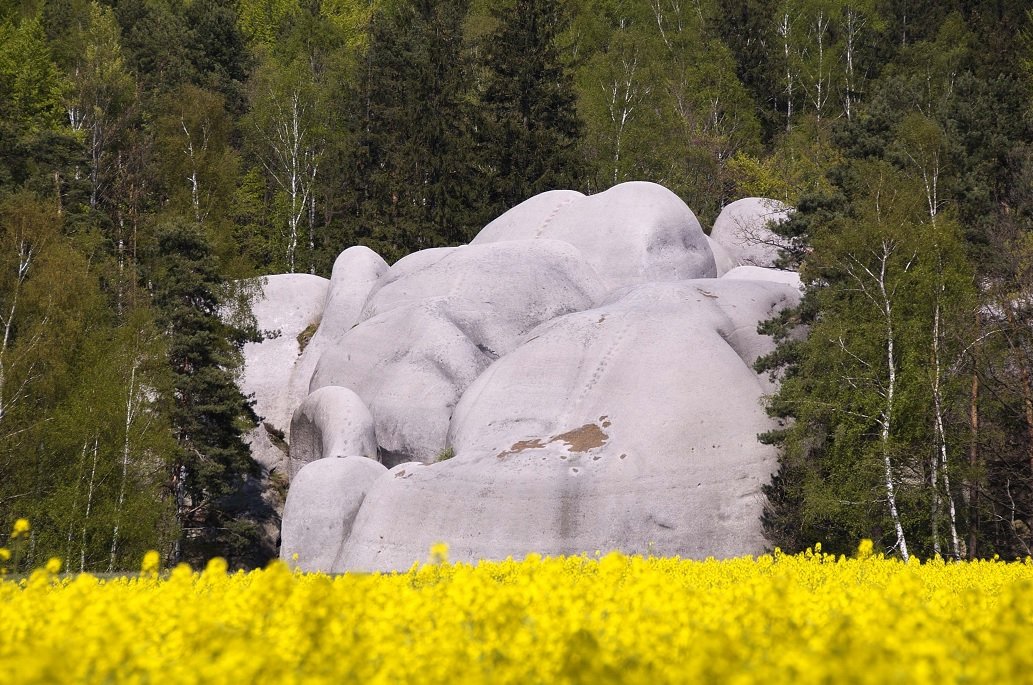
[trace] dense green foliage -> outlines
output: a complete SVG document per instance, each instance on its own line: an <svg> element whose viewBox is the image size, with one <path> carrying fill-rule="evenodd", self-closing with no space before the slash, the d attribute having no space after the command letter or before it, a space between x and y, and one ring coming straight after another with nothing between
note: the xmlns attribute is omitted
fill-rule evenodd
<svg viewBox="0 0 1033 685"><path fill-rule="evenodd" d="M799 550L817 540L850 549L860 535L919 554L1025 554L1033 543L1033 316L1027 305L1033 270L1033 21L1024 3L1012 1L766 0L378 0L0 0L0 527L25 514L34 520L30 564L55 553L85 568L116 568L149 546L199 559L217 547L244 565L261 560L249 536L269 512L244 511L238 493L256 470L239 435L256 418L233 384L244 330L218 320L234 298L227 283L261 274L301 271L327 275L338 252L353 244L368 244L391 261L420 248L463 243L496 214L537 192L566 187L592 193L633 178L657 181L679 194L707 226L729 201L754 194L783 200L799 210L780 230L787 237L786 263L800 269L808 289L800 308L764 325L782 344L760 364L786 381L769 409L784 425L762 439L779 444L781 460L766 521L772 543Z"/></svg>

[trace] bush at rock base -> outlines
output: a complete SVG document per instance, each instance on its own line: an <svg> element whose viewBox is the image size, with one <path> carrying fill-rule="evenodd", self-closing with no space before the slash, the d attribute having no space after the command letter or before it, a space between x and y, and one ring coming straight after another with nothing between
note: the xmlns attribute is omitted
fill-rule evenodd
<svg viewBox="0 0 1033 685"><path fill-rule="evenodd" d="M103 580L87 575L63 578L43 569L27 579L0 581L0 680L13 683L92 682L173 683L431 683L894 682L1022 682L1033 672L1033 562L905 563L870 555L870 542L854 560L817 553L703 561L623 556L538 558L471 565L446 563L447 547L435 545L429 562L402 574L332 576L295 573L279 562L256 572L227 574L225 563L215 559L202 574L181 567L159 577L156 554L146 559L140 577Z"/></svg>

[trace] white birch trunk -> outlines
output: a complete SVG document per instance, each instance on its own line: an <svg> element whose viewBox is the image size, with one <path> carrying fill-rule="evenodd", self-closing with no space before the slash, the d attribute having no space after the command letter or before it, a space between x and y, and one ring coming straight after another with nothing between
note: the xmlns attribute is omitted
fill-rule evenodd
<svg viewBox="0 0 1033 685"><path fill-rule="evenodd" d="M93 448L93 459L90 480L89 479L87 498L85 512L81 531L80 550L80 560L79 573L85 572L85 559L87 527L91 511L94 488L99 452L99 438L95 437Z"/></svg>
<svg viewBox="0 0 1033 685"><path fill-rule="evenodd" d="M886 356L888 368L888 381L883 412L880 420L882 449L887 503L897 538L897 547L906 562L909 558L906 539L896 502L896 486L890 450L891 425L895 404L896 374L895 337L892 315L892 304L887 285L886 271L891 251L890 246L884 242L878 284L882 298L886 332Z"/></svg>

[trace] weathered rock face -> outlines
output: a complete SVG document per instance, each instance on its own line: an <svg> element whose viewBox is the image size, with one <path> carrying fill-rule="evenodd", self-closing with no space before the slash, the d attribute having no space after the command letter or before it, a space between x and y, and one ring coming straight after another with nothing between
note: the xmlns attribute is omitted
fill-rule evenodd
<svg viewBox="0 0 1033 685"><path fill-rule="evenodd" d="M598 277L571 245L554 240L528 240L462 247L425 257L403 259L381 279L365 304L358 324L341 338L339 345L324 352L312 377L311 390L330 385L352 388L368 405L374 417L382 459L388 466L411 460L433 462L444 447L452 409L462 393L491 362L510 351L528 330L557 316L590 307L605 292Z"/></svg>
<svg viewBox="0 0 1033 685"><path fill-rule="evenodd" d="M284 510L281 547L281 557L304 571L326 571L335 563L344 542L349 536L354 519L370 486L388 470L377 462L361 456L348 456L340 458L328 458L310 463L300 470L292 483Z"/></svg>
<svg viewBox="0 0 1033 685"><path fill-rule="evenodd" d="M386 262L376 253L364 246L353 246L341 253L335 261L326 295L322 317L317 328L291 372L288 399L292 407L296 407L308 394L312 375L319 360L325 351L339 344L344 335L357 323L363 306L371 290L389 268Z"/></svg>
<svg viewBox="0 0 1033 685"><path fill-rule="evenodd" d="M285 455L274 443L279 441L278 431L286 432L296 405L288 391L292 370L300 352L298 335L310 325L318 322L322 314L328 286L328 279L306 274L285 274L265 277L261 296L253 305L253 313L261 330L273 332L275 336L258 343L247 343L243 350L245 365L240 385L244 394L253 394L256 400L255 411L270 428L260 425L249 437L254 457L268 470L284 465Z"/></svg>
<svg viewBox="0 0 1033 685"><path fill-rule="evenodd" d="M770 349L770 340L756 333L756 322L797 301L797 290L775 283L711 279L635 286L615 294L600 307L556 319L531 332L523 345L491 366L465 392L453 415L449 440L457 455L445 463L394 471L373 485L334 570L403 568L436 541L446 540L455 559L495 558L528 553L576 553L617 548L628 552L729 556L762 551L764 545L758 522L764 500L760 489L775 467L775 452L757 442L756 435L772 427L759 402L765 385L751 367L756 356Z"/></svg>
<svg viewBox="0 0 1033 685"><path fill-rule="evenodd" d="M781 202L764 198L745 198L729 204L724 208L715 221L710 234L711 240L721 246L735 266L749 265L763 267L773 267L778 256L778 248L784 241L767 227L770 222L780 223L788 217L788 207Z"/></svg>
<svg viewBox="0 0 1033 685"><path fill-rule="evenodd" d="M334 457L357 456L378 460L378 450L373 418L368 409L359 397L350 389L333 386L325 386L308 395L295 412L291 424L290 461L290 475L292 479L303 466L316 460Z"/></svg>
<svg viewBox="0 0 1033 685"><path fill-rule="evenodd" d="M514 208L487 226L471 241L471 245L531 238L550 238L565 241L577 247L598 273L608 289L637 283L717 276L714 258L697 218L679 197L662 186L646 182L629 182L620 184L604 192L587 197L571 191L554 191L537 196Z"/></svg>
<svg viewBox="0 0 1033 685"><path fill-rule="evenodd" d="M762 408L762 396L774 390L771 380L752 371L752 362L773 347L756 325L801 297L797 274L765 268L776 256L763 222L785 215L779 204L753 198L728 205L708 238L681 199L654 183L626 183L589 198L573 191L546 192L514 208L485 227L469 246L418 251L389 267L367 248L348 248L336 262L322 313L318 292L279 276L257 313L262 328L274 328L303 299L311 309L289 321L288 341L276 355L248 353L248 375L263 407L284 425L293 407L290 462L294 475L284 516L281 556L308 570L386 570L407 568L438 541L449 542L451 558L472 561L527 553L592 553L599 550L723 557L763 551L761 488L775 468L775 453L755 438L772 427ZM294 336L322 315L322 321L300 359ZM275 449L273 436L254 442Z"/></svg>

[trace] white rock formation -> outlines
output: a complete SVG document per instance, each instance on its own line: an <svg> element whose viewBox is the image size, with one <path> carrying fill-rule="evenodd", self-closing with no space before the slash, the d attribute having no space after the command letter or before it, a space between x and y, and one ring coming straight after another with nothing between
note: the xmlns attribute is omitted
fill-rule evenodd
<svg viewBox="0 0 1033 685"><path fill-rule="evenodd" d="M259 343L247 343L243 349L245 364L240 386L245 395L253 394L256 400L255 412L276 431L286 431L296 404L287 392L293 367L301 351L297 336L310 325L319 321L322 315L328 284L327 279L307 274L283 274L264 277L262 296L253 304L252 310L260 330L273 332L274 336ZM270 470L282 464L285 456L271 441L264 426L260 425L249 437L255 459Z"/></svg>
<svg viewBox="0 0 1033 685"><path fill-rule="evenodd" d="M778 256L779 247L784 241L767 227L770 222L779 223L786 220L789 214L789 208L779 201L765 198L745 198L731 203L724 208L715 221L709 237L723 248L735 266L746 265L765 267L773 266Z"/></svg>
<svg viewBox="0 0 1033 685"><path fill-rule="evenodd" d="M718 557L760 552L765 548L758 523L763 503L761 489L776 466L775 451L757 442L756 435L772 427L759 402L767 384L750 368L756 356L770 349L770 340L756 333L757 321L798 300L796 289L771 282L703 279L672 283L649 284L623 289L597 308L558 318L530 332L524 344L495 363L468 388L454 413L449 440L457 456L440 464L395 470L372 486L334 570L403 568L424 556L431 543L447 541L452 558L471 561L537 552L548 554L591 552L616 548L629 552Z"/></svg>
<svg viewBox="0 0 1033 685"><path fill-rule="evenodd" d="M353 522L368 489L376 480L387 472L386 467L365 457L348 456L341 458L327 458L310 463L300 470L292 483L284 509L280 551L281 558L304 571L325 571L333 566L344 542L349 536Z"/></svg>
<svg viewBox="0 0 1033 685"><path fill-rule="evenodd" d="M608 289L637 283L717 276L714 258L697 218L679 197L662 186L647 182L626 182L596 195L585 196L569 191L554 191L537 196L512 209L488 225L471 241L471 245L532 238L550 238L565 241L577 247L602 278Z"/></svg>
<svg viewBox="0 0 1033 685"><path fill-rule="evenodd" d="M352 388L365 402L374 416L382 460L389 466L408 460L433 462L443 448L452 410L463 391L492 361L512 350L525 333L544 321L592 306L605 292L598 276L572 245L552 240L525 240L470 246L437 252L430 260L414 255L402 260L385 275L367 301L358 324L322 355L311 380L311 390L330 385Z"/></svg>
<svg viewBox="0 0 1033 685"><path fill-rule="evenodd" d="M803 286L798 272L785 270L752 266L738 266L723 274L721 278L737 280L750 280L765 281L785 284L800 290Z"/></svg>
<svg viewBox="0 0 1033 685"><path fill-rule="evenodd" d="M294 408L308 395L311 378L319 359L325 351L339 344L344 335L356 324L367 297L377 282L388 270L388 264L373 251L363 246L354 246L343 251L335 261L326 295L322 319L292 371L289 386L288 402Z"/></svg>
<svg viewBox="0 0 1033 685"><path fill-rule="evenodd" d="M378 450L373 418L368 409L359 397L350 389L334 386L325 386L308 395L295 412L291 423L290 460L290 479L294 477L303 466L316 460L336 457L361 456L378 461Z"/></svg>
<svg viewBox="0 0 1033 685"><path fill-rule="evenodd" d="M389 267L367 248L349 248L336 262L321 323L299 361L294 337L319 314L290 318L290 346L263 357L248 349L248 375L263 407L279 419L299 404L290 432L294 476L284 514L281 556L308 570L397 570L424 559L431 544L447 541L452 559L471 561L527 554L593 553L598 550L722 557L761 552L765 547L759 519L764 502L761 489L776 466L775 452L755 437L772 427L761 402L774 384L751 368L757 357L773 349L771 339L756 332L758 323L800 300L800 280L795 273L771 269L778 239L764 227L768 220L783 220L789 210L776 202L751 197L727 206L707 237L692 212L672 192L652 183L632 182L589 197L572 191L553 191L531 198L487 225L467 247L424 249ZM277 284L256 314L266 329L304 296Z"/></svg>
<svg viewBox="0 0 1033 685"><path fill-rule="evenodd" d="M707 236L707 242L714 256L716 271L716 276L720 277L737 267L737 263L722 244L715 241L709 236Z"/></svg>

